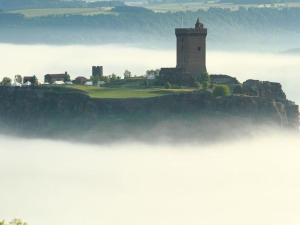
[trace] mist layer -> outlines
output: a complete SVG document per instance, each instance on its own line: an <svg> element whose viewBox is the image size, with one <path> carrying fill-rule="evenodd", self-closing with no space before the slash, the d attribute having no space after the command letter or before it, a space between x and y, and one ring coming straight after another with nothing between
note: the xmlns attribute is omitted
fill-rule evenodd
<svg viewBox="0 0 300 225"><path fill-rule="evenodd" d="M167 224L177 225L188 224L206 224L210 225L229 224L236 225L240 224L259 225L300 224L299 209L300 191L299 172L300 166L298 162L300 145L298 136L278 135L269 133L267 135L226 144L222 143L211 146L193 145L159 145L123 144L96 146L73 144L40 140L26 140L1 137L0 164L1 183L0 188L0 216L6 218L20 217L28 221L31 225L78 224L138 225Z"/></svg>

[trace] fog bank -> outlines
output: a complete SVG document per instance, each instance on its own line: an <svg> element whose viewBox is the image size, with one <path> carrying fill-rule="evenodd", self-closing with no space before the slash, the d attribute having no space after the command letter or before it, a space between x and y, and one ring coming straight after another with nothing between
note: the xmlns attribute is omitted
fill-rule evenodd
<svg viewBox="0 0 300 225"><path fill-rule="evenodd" d="M224 144L220 143L212 146L194 145L181 145L173 146L167 145L153 146L134 143L98 146L93 146L41 140L28 140L0 137L0 174L1 178L0 193L0 218L22 217L32 225L64 225L68 224L79 225L85 224L94 225L102 224L113 225L151 225L156 224L167 225L197 224L216 225L222 224L239 225L266 225L299 224L300 220L299 210L300 192L299 172L300 168L299 159L300 140L298 136L270 134L251 139Z"/></svg>
<svg viewBox="0 0 300 225"><path fill-rule="evenodd" d="M36 74L43 82L43 76L48 73L60 73L67 71L71 74L72 78L82 75L88 77L91 75L91 65L104 65L104 72L106 75L114 73L122 75L125 69L129 69L135 75L139 75L144 74L147 69L151 69L165 67L175 67L176 61L175 42L173 50L142 49L118 45L88 46L58 46L36 45L18 45L0 44L0 51L2 52L0 77L7 76L13 77L15 74L28 75ZM235 76L241 81L251 78L254 79L267 80L281 82L290 99L300 102L300 98L298 90L300 83L298 76L300 72L300 56L293 54L262 53L211 51L207 51L207 66L209 73L221 73Z"/></svg>

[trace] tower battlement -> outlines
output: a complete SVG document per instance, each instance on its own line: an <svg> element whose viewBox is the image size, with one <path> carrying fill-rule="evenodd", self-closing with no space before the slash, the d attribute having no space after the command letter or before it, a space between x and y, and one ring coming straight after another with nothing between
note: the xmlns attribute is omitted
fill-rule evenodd
<svg viewBox="0 0 300 225"><path fill-rule="evenodd" d="M197 30L193 28L176 28L175 31L176 36L183 35L207 35L207 30L206 28L200 29L202 30Z"/></svg>

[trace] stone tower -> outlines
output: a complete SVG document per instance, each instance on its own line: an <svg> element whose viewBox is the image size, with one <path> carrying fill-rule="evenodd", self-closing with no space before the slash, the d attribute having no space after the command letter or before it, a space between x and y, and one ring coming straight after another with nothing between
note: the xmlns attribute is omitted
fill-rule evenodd
<svg viewBox="0 0 300 225"><path fill-rule="evenodd" d="M207 30L202 23L201 24L198 18L194 28L177 28L175 31L177 39L177 68L191 74L199 74L207 72L206 67L206 42Z"/></svg>
<svg viewBox="0 0 300 225"><path fill-rule="evenodd" d="M100 77L103 76L103 66L93 66L92 69L92 75L93 77L98 76Z"/></svg>

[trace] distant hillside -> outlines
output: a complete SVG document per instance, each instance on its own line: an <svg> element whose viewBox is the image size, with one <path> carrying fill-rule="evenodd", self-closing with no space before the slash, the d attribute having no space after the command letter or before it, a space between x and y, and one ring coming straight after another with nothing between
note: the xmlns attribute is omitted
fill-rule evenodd
<svg viewBox="0 0 300 225"><path fill-rule="evenodd" d="M221 0L217 1L214 2L218 2L242 4L260 4L277 3L295 2L300 2L299 0ZM204 0L150 0L147 2L154 3L178 3L195 2L201 2L205 3L210 1ZM213 2L212 0L211 2Z"/></svg>
<svg viewBox="0 0 300 225"><path fill-rule="evenodd" d="M70 1L62 0L0 0L0 9L6 10L23 9L47 8L61 8L70 7L70 8L77 7L111 7L124 5L124 3L120 1L103 1L89 2L78 0L68 0Z"/></svg>
<svg viewBox="0 0 300 225"><path fill-rule="evenodd" d="M208 37L209 47L234 49L234 47L246 50L261 50L269 48L274 51L279 51L300 46L300 29L299 25L300 17L300 8L286 8L282 9L270 8L254 8L246 9L242 8L236 11L212 8L208 10L201 10L194 12L158 13L139 7L118 6L114 8L109 13L86 15L59 15L35 17L25 17L24 15L8 13L4 12L0 13L0 42L21 43L43 43L66 44L92 44L115 43L115 42L141 44L148 46L169 46L173 47L175 37L174 32L174 28L183 26L186 27L193 27L197 17L200 17L202 21L208 29Z"/></svg>
<svg viewBox="0 0 300 225"><path fill-rule="evenodd" d="M220 2L226 3L243 4L266 4L283 3L296 2L300 2L300 0L220 0Z"/></svg>
<svg viewBox="0 0 300 225"><path fill-rule="evenodd" d="M293 49L289 49L285 51L281 52L284 54L300 54L300 48L295 48Z"/></svg>

